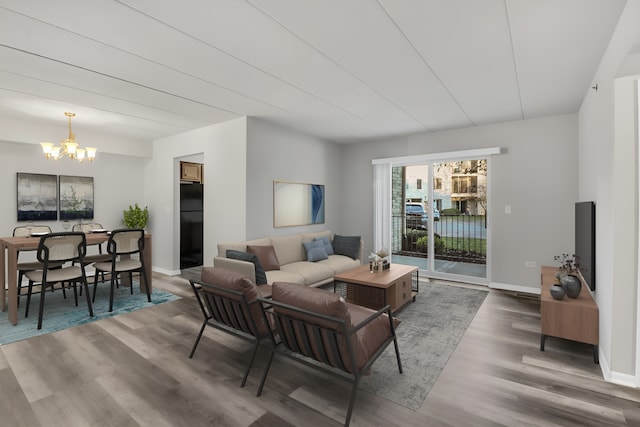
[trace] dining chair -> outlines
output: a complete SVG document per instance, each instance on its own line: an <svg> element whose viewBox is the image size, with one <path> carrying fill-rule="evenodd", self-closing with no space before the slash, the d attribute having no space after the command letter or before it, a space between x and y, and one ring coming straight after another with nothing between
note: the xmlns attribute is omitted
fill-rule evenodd
<svg viewBox="0 0 640 427"><path fill-rule="evenodd" d="M17 288L18 302L18 307L19 305L20 297L22 293L22 282L25 272L42 269L42 264L38 261L32 261L30 262L18 262L17 266L18 274ZM52 231L50 227L46 225L34 225L32 226L19 226L14 228L13 233L13 237L29 237L33 233L51 233ZM58 267L63 265L61 263L55 263ZM18 257L19 259L19 252Z"/></svg>
<svg viewBox="0 0 640 427"><path fill-rule="evenodd" d="M103 253L102 247L102 243L98 243L93 245L87 245L89 246L98 246L98 254L87 254L84 258L85 266L92 264L96 262L109 262L111 259L111 255L107 253ZM85 233L90 233L95 232L96 229L101 231L105 230L101 223L82 223L80 224L74 224L71 231L77 231ZM102 273L102 279L104 282L104 273Z"/></svg>
<svg viewBox="0 0 640 427"><path fill-rule="evenodd" d="M107 244L107 251L111 258L109 262L98 262L94 263L95 272L93 296L94 303L98 284L98 274L102 272L106 273L110 273L110 292L109 313L113 308L114 292L117 276L123 273L129 273L129 282L131 294L133 294L133 273L138 272L144 281L148 301L151 302L150 292L143 253L145 241L144 234L144 229L116 229L111 232ZM138 259L130 257L137 254Z"/></svg>
<svg viewBox="0 0 640 427"><path fill-rule="evenodd" d="M29 309L34 283L40 283L41 287L37 330L41 329L46 289L59 282L63 283L67 282L73 285L75 305L78 306L77 282L80 282L84 289L86 296L89 314L93 318L93 310L90 297L83 259L86 253L86 238L84 233L80 232L49 233L41 237L37 250L37 260L43 264L42 270L29 271L25 274L29 281L25 317L28 317ZM53 265L75 261L79 264L54 268Z"/></svg>

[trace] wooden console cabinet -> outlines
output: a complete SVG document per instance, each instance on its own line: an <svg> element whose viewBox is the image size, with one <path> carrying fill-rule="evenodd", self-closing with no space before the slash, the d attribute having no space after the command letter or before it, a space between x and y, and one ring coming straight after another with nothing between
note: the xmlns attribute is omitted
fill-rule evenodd
<svg viewBox="0 0 640 427"><path fill-rule="evenodd" d="M540 350L544 351L545 339L550 336L591 344L593 349L594 362L599 364L598 355L599 333L599 311L590 291L584 282L579 296L574 299L565 296L562 300L557 300L552 297L549 291L550 287L555 283L555 275L557 268L543 265L541 275L541 337Z"/></svg>

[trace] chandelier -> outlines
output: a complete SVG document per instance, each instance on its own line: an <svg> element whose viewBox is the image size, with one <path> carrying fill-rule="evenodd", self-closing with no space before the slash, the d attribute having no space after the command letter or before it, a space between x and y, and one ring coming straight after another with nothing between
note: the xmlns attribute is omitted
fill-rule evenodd
<svg viewBox="0 0 640 427"><path fill-rule="evenodd" d="M59 146L55 146L49 142L41 142L42 149L47 159L58 159L65 156L82 161L86 158L92 162L96 154L97 148L93 147L80 148L71 129L71 118L75 117L76 113L66 112L64 113L68 118L68 123L69 133L68 138L62 140Z"/></svg>

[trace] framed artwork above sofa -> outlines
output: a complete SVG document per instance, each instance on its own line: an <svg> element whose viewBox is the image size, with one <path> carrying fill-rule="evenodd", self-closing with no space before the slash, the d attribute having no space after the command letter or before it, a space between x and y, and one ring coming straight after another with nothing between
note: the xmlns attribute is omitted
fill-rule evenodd
<svg viewBox="0 0 640 427"><path fill-rule="evenodd" d="M325 223L325 185L280 181L273 181L273 205L274 209L273 216L275 228L282 227L286 227Z"/></svg>

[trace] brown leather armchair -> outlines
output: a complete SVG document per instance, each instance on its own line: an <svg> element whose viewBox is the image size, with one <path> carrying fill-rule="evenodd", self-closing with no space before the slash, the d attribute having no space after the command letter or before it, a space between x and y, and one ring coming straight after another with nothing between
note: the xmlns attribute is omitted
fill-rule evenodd
<svg viewBox="0 0 640 427"><path fill-rule="evenodd" d="M399 371L403 373L395 331L396 322L391 315L389 304L377 311L345 302L340 295L320 289L303 286L296 284L278 282L273 285L271 299L262 299L263 304L269 304L273 308L265 313L270 318L282 344L288 351L282 353L315 368L320 368L347 380L353 384L351 396L344 426L349 426L359 381L389 344L393 342ZM266 365L263 382L266 378L270 365ZM307 358L295 357L296 353Z"/></svg>
<svg viewBox="0 0 640 427"><path fill-rule="evenodd" d="M271 293L271 285L256 286L251 280L239 273L221 268L202 267L201 281L189 281L203 315L202 325L193 345L189 358L192 358L206 327L210 326L228 333L252 343L253 351L242 380L241 387L245 386L247 379L260 345L267 345L271 348L275 348L275 338L265 316L259 297L269 297ZM257 397L261 394L264 381L264 376L257 391ZM273 360L273 352L271 352L268 364Z"/></svg>

